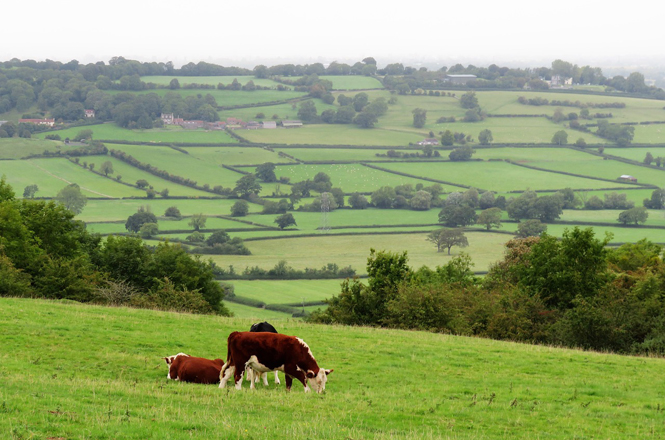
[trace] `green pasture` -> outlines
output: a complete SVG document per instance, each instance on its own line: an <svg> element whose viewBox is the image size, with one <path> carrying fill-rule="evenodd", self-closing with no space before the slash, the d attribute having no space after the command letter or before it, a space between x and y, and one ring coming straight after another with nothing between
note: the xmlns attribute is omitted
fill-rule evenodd
<svg viewBox="0 0 665 440"><path fill-rule="evenodd" d="M140 207L146 207L158 217L163 215L168 207L174 206L178 208L183 216L188 216L201 213L209 216L218 215L230 215L231 208L236 200L228 199L214 199L210 200L202 199L164 199L158 196L158 198L152 199L94 200L89 200L84 211L77 218L86 222L102 222L126 220L131 215L137 212ZM260 212L261 206L249 203L250 212Z"/></svg>
<svg viewBox="0 0 665 440"><path fill-rule="evenodd" d="M43 154L45 151L54 152L61 151L63 153L75 147L66 147L62 142L41 139L11 138L0 138L0 160L7 159L19 159L33 155Z"/></svg>
<svg viewBox="0 0 665 440"><path fill-rule="evenodd" d="M320 301L339 294L341 279L330 279L328 280L250 280L238 280L224 281L233 284L235 295L265 302L267 304L292 304L310 301ZM314 267L313 268L320 269L320 267Z"/></svg>
<svg viewBox="0 0 665 440"><path fill-rule="evenodd" d="M274 321L275 320L283 320L291 318L291 315L286 313L277 311L254 307L228 301L224 302L228 309L234 314L234 317L253 320L253 322L258 322L268 320ZM317 307L321 309L321 306ZM250 322L248 329L251 324Z"/></svg>
<svg viewBox="0 0 665 440"><path fill-rule="evenodd" d="M355 75L335 76L323 75L318 78L331 81L334 90L348 90L375 89L382 89L383 85L379 80L373 77L361 76Z"/></svg>
<svg viewBox="0 0 665 440"><path fill-rule="evenodd" d="M157 237L166 239L173 238L177 238L183 240L193 232L194 228L188 224L192 218L184 218L180 220L173 220L170 218L159 217L157 222L160 232ZM125 219L112 222L103 222L87 223L87 229L93 233L108 234L129 233L125 228L125 223L128 217L134 213L130 213ZM259 226L237 222L223 218L207 217L204 230L231 229L237 229L241 228L250 230ZM173 234L166 233L173 230L183 230L188 232ZM211 234L207 232L203 232L206 238ZM231 231L230 236L236 236L236 233Z"/></svg>
<svg viewBox="0 0 665 440"><path fill-rule="evenodd" d="M651 153L654 158L659 157L665 157L665 147L655 147L633 148L616 148L606 147L603 153L641 162L645 159L647 153ZM662 138L665 143L665 131ZM654 161L651 165L655 165Z"/></svg>
<svg viewBox="0 0 665 440"><path fill-rule="evenodd" d="M170 197L210 197L215 195L213 194L163 179L126 163L109 155L105 156L95 156L81 157L79 162L95 163L96 169L99 170L101 164L107 161L111 162L113 166L113 172L108 175L114 178L119 175L121 176L121 181L127 183L134 184L139 180L145 180L158 192L168 188ZM140 191L144 197L146 191Z"/></svg>
<svg viewBox="0 0 665 440"><path fill-rule="evenodd" d="M237 79L240 84L244 85L250 81L253 81L255 85L265 87L265 86L274 87L280 84L270 79L260 79L251 75L241 76L181 76L166 75L162 76L145 76L141 77L142 82L153 83L159 85L169 85L173 79L177 79L182 88L185 84L203 84L216 86L220 83L227 85L232 83L234 79ZM199 89L199 93L205 93L208 91L206 90ZM181 89L177 91L183 91Z"/></svg>
<svg viewBox="0 0 665 440"><path fill-rule="evenodd" d="M197 157L193 155L186 154L168 147L156 146L147 146L112 144L108 144L107 148L123 151L143 163L147 163L175 175L192 179L199 185L207 184L212 188L218 185L228 188L235 188L236 182L244 175L227 169L205 157ZM270 194L276 190L277 183L261 183L263 195Z"/></svg>
<svg viewBox="0 0 665 440"><path fill-rule="evenodd" d="M17 161L0 161L0 175L7 175L7 181L14 189L18 196L22 196L22 190L28 185L35 184L40 188L35 195L39 197L55 197L60 190L71 183L77 183L81 188L82 193L89 197L103 197L112 198L136 196L140 197L145 196L145 192L135 188L120 184L112 179L96 174L77 165L64 158L53 158L51 159L36 159Z"/></svg>
<svg viewBox="0 0 665 440"><path fill-rule="evenodd" d="M226 337L231 331L244 330L268 315L230 318L92 306L40 300L2 298L0 310L1 336L0 371L2 375L0 431L8 438L39 438L208 439L212 438L421 439L485 439L660 438L665 417L662 411L662 389L653 382L663 368L663 359L623 356L413 331L303 324L300 320L284 319L276 323L281 333L298 336L307 342L320 366L333 369L324 394L305 394L298 382L288 394L282 384L250 390L245 381L239 391L166 380L166 366L162 357L182 352L209 358L226 357Z"/></svg>
<svg viewBox="0 0 665 440"><path fill-rule="evenodd" d="M645 238L657 243L665 244L665 230L659 229L621 227L593 226L596 237L603 239L606 232L612 234L611 243L633 243ZM574 228L570 225L552 224L547 224L547 234L559 237L562 236L564 230ZM586 228L590 226L584 225L580 228Z"/></svg>
<svg viewBox="0 0 665 440"><path fill-rule="evenodd" d="M40 133L34 136L41 138L50 133L57 133L64 139L68 137L72 138L78 134L81 130L88 129L93 130L93 139L108 140L112 141L116 140L132 142L152 142L175 143L237 143L237 140L232 137L222 130L184 129L179 126L172 126L159 129L138 130L131 130L122 128L112 123L107 123L91 126L77 127L45 133Z"/></svg>
<svg viewBox="0 0 665 440"><path fill-rule="evenodd" d="M277 153L258 147L188 147L183 149L191 155L199 159L219 165L223 164L232 166L241 165L254 164L259 165L267 162L278 163L293 163L294 161L288 158L280 157Z"/></svg>
<svg viewBox="0 0 665 440"><path fill-rule="evenodd" d="M254 106L250 107L223 110L217 111L221 121L224 121L231 117L240 119L246 121L265 121L298 120L298 108L299 102L292 103L285 103L273 105ZM328 105L317 99L312 99L316 106L319 114L326 109L335 107ZM245 130L239 130L238 133L244 136ZM263 118L256 118L261 113L265 114ZM274 114L278 117L273 119ZM274 131L269 129L268 131Z"/></svg>
<svg viewBox="0 0 665 440"><path fill-rule="evenodd" d="M177 90L163 89L155 89L157 90L132 91L110 91L111 94L124 93L141 94L139 95L154 94L164 97L168 94L175 93L185 98L189 96L204 96L209 94L215 98L217 105L221 107L230 106L242 106L258 104L276 101L280 101L296 99L306 96L304 92L269 90L242 91L210 89L181 89Z"/></svg>
<svg viewBox="0 0 665 440"><path fill-rule="evenodd" d="M635 127L633 143L646 143L661 144L661 145L665 143L665 125L661 124L655 124L651 125L640 125ZM665 120L665 116L661 119Z"/></svg>
<svg viewBox="0 0 665 440"><path fill-rule="evenodd" d="M426 240L427 232L403 234L387 234L336 236L327 234L315 237L298 237L244 242L253 254L248 256L236 256L214 255L209 257L218 265L224 267L233 265L237 272L249 267L258 266L265 269L271 269L279 260L287 260L292 267L299 269L310 267L318 268L328 263L335 263L342 267L351 266L360 274L365 273L366 262L370 248L395 252L407 251L411 265L418 267L425 265L431 267L442 265L461 252L469 253L475 264L474 270L483 271L503 256L503 244L512 237L504 234L476 232L466 233L469 243L468 248L453 248L449 257L446 252L437 253L436 247ZM429 232L439 228L431 227Z"/></svg>
<svg viewBox="0 0 665 440"><path fill-rule="evenodd" d="M622 210L564 210L564 212L560 219L561 221L584 222L616 222L619 226L618 218ZM649 226L665 226L665 210L657 210L649 209L648 212L649 216L644 225ZM664 237L665 237L665 230L661 230ZM641 204L636 204L636 206L641 206Z"/></svg>
<svg viewBox="0 0 665 440"><path fill-rule="evenodd" d="M323 172L329 176L334 187L339 187L348 193L357 192L372 192L384 186L395 186L403 184L411 184L415 187L416 184L421 183L426 186L432 185L434 183L414 178L401 176L383 171L365 167L359 164L308 165L301 164L299 165L291 165L278 167L275 172L279 176L289 177L292 184L293 183L308 179L313 179L318 172Z"/></svg>
<svg viewBox="0 0 665 440"><path fill-rule="evenodd" d="M11 121L18 124L19 119L23 118L23 114L31 114L40 112L40 109L36 106L38 105L34 105L27 109L28 110L18 111L15 107L11 110L0 114L0 120L7 121Z"/></svg>
<svg viewBox="0 0 665 440"><path fill-rule="evenodd" d="M365 162L378 161L400 161L405 159L386 157L387 149L339 148L276 148L274 151L283 152L305 162L314 161L361 161ZM395 148L395 151L402 153L422 153L421 149L401 149ZM447 150L442 156L446 157L448 153ZM376 154L382 154L382 157L377 157Z"/></svg>
<svg viewBox="0 0 665 440"><path fill-rule="evenodd" d="M360 228L358 227L343 227L337 228L328 232L321 230L308 231L292 228L279 231L270 231L246 230L233 233L233 236L237 236L243 239L256 238L262 239L276 237L296 237L300 235L314 233L323 237L348 234L361 235L370 232L374 233L378 232L382 234L395 233L430 232L437 226L410 226L381 227L380 229L373 227Z"/></svg>
<svg viewBox="0 0 665 440"><path fill-rule="evenodd" d="M618 182L614 184L606 182L578 177L569 176L521 167L504 162L472 162L408 163L385 163L380 167L414 175L447 181L452 183L472 186L482 189L500 192L518 190L547 190L562 189L568 187L575 189L595 189L611 187L621 188L629 186Z"/></svg>
<svg viewBox="0 0 665 440"><path fill-rule="evenodd" d="M543 147L532 146L528 147L503 147L475 148L472 158L485 160L496 159L508 159L515 162L528 164L535 161L543 162L549 161L573 162L582 161L597 160L602 158L566 147L554 148L556 147Z"/></svg>
<svg viewBox="0 0 665 440"><path fill-rule="evenodd" d="M410 143L415 143L426 137L426 131L416 132L374 128L375 129L364 129L352 124L314 124L292 129L256 130L250 130L238 132L252 142L261 143L294 144L347 145L369 146L373 145L386 146L406 146Z"/></svg>
<svg viewBox="0 0 665 440"><path fill-rule="evenodd" d="M655 185L661 187L665 185L665 171L643 167L613 160L604 160L600 157L591 155L587 155L587 157L577 161L559 160L535 161L527 164L536 167L571 173L584 175L601 178L615 180L622 175L631 175L637 178L639 183Z"/></svg>

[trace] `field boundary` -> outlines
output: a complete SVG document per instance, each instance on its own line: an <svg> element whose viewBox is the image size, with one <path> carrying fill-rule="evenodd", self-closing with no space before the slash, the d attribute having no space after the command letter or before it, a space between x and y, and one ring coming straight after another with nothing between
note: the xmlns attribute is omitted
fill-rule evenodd
<svg viewBox="0 0 665 440"><path fill-rule="evenodd" d="M367 167L386 172L406 177L418 179L447 185L454 186L467 189L471 189L471 186L435 179L423 177L401 172L396 171L373 165L366 163L360 162L359 164ZM476 188L480 191L485 191L478 188Z"/></svg>

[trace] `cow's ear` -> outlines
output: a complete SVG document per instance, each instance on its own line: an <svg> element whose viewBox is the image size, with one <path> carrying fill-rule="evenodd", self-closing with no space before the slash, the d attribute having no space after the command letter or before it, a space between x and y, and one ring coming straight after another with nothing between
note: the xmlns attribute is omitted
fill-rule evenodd
<svg viewBox="0 0 665 440"><path fill-rule="evenodd" d="M169 364L171 363L168 357L164 357L163 359L164 359L167 365L171 365Z"/></svg>
<svg viewBox="0 0 665 440"><path fill-rule="evenodd" d="M326 374L327 375L328 375L334 371L334 369L327 369L325 370L324 370Z"/></svg>
<svg viewBox="0 0 665 440"><path fill-rule="evenodd" d="M317 376L316 375L312 370L307 370L306 377L310 379L311 379Z"/></svg>

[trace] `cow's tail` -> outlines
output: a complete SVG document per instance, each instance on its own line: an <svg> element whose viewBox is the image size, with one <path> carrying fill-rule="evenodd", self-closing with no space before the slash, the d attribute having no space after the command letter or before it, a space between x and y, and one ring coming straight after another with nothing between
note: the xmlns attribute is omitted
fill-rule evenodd
<svg viewBox="0 0 665 440"><path fill-rule="evenodd" d="M237 332L232 332L229 336L227 342L227 356L226 361L222 367L220 373L220 381L224 376L225 370L233 363L231 351L231 342L232 338Z"/></svg>

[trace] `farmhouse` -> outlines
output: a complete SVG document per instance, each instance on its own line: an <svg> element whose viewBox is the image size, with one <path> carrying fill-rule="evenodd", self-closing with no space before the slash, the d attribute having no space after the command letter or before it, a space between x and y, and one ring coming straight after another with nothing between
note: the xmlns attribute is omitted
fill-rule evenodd
<svg viewBox="0 0 665 440"><path fill-rule="evenodd" d="M303 124L302 121L298 120L283 120L282 122L282 126L285 128L291 128L302 127Z"/></svg>
<svg viewBox="0 0 665 440"><path fill-rule="evenodd" d="M621 175L618 180L621 180L630 182L637 183L637 178L634 177L630 175Z"/></svg>
<svg viewBox="0 0 665 440"><path fill-rule="evenodd" d="M94 118L95 116L95 110L93 109L85 109L85 117L88 118Z"/></svg>
<svg viewBox="0 0 665 440"><path fill-rule="evenodd" d="M245 126L246 129L249 129L254 130L262 128L262 124L258 122L254 121L249 121Z"/></svg>
<svg viewBox="0 0 665 440"><path fill-rule="evenodd" d="M550 82L550 86L555 87L561 87L565 86L572 85L572 78L567 78L560 75L553 75Z"/></svg>
<svg viewBox="0 0 665 440"><path fill-rule="evenodd" d="M439 141L437 139L433 138L427 138L419 142L417 142L417 145L423 146L428 145L435 145L433 146L439 145Z"/></svg>
<svg viewBox="0 0 665 440"><path fill-rule="evenodd" d="M173 113L166 114L162 113L161 116L162 121L164 125L174 125L174 117Z"/></svg>
<svg viewBox="0 0 665 440"><path fill-rule="evenodd" d="M453 84L458 84L463 85L467 83L468 81L476 79L477 77L476 75L468 74L450 74L445 77L444 81L449 82Z"/></svg>
<svg viewBox="0 0 665 440"><path fill-rule="evenodd" d="M54 126L55 122L55 119L19 119L19 123L30 123L38 125L41 125Z"/></svg>
<svg viewBox="0 0 665 440"><path fill-rule="evenodd" d="M199 120L184 120L180 125L185 129L196 129L205 127L206 123L205 121Z"/></svg>

